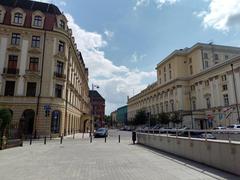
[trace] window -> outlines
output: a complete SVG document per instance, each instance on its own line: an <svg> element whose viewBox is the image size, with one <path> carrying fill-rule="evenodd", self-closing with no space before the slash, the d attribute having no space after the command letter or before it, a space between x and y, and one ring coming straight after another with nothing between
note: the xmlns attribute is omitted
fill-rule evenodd
<svg viewBox="0 0 240 180"><path fill-rule="evenodd" d="M169 69L171 69L171 64L169 64Z"/></svg>
<svg viewBox="0 0 240 180"><path fill-rule="evenodd" d="M189 68L190 68L190 73L192 76L193 72L193 68L191 64Z"/></svg>
<svg viewBox="0 0 240 180"><path fill-rule="evenodd" d="M166 67L164 67L164 72L166 72Z"/></svg>
<svg viewBox="0 0 240 180"><path fill-rule="evenodd" d="M23 15L20 13L15 13L14 17L14 21L13 22L17 24L22 24L23 22Z"/></svg>
<svg viewBox="0 0 240 180"><path fill-rule="evenodd" d="M206 97L206 102L208 110L210 107L211 109L211 102L209 96L207 99Z"/></svg>
<svg viewBox="0 0 240 180"><path fill-rule="evenodd" d="M226 75L222 75L222 81L226 81L227 80L227 76Z"/></svg>
<svg viewBox="0 0 240 180"><path fill-rule="evenodd" d="M205 86L209 86L209 81L207 81L209 80L205 81Z"/></svg>
<svg viewBox="0 0 240 180"><path fill-rule="evenodd" d="M205 68L208 68L209 66L208 61L205 61Z"/></svg>
<svg viewBox="0 0 240 180"><path fill-rule="evenodd" d="M164 80L166 83L166 72L164 75Z"/></svg>
<svg viewBox="0 0 240 180"><path fill-rule="evenodd" d="M192 58L189 58L189 64L193 63L192 62Z"/></svg>
<svg viewBox="0 0 240 180"><path fill-rule="evenodd" d="M55 89L55 97L62 98L62 85L56 84Z"/></svg>
<svg viewBox="0 0 240 180"><path fill-rule="evenodd" d="M40 16L35 16L34 18L33 25L37 27L41 27L42 25L42 17Z"/></svg>
<svg viewBox="0 0 240 180"><path fill-rule="evenodd" d="M208 59L208 54L206 53L204 53L204 59Z"/></svg>
<svg viewBox="0 0 240 180"><path fill-rule="evenodd" d="M59 52L64 52L65 47L65 43L63 41L59 41L59 49L58 47Z"/></svg>
<svg viewBox="0 0 240 180"><path fill-rule="evenodd" d="M60 61L57 61L56 69L56 73L60 75L63 74L64 68L63 70L64 64L64 63Z"/></svg>
<svg viewBox="0 0 240 180"><path fill-rule="evenodd" d="M191 87L192 92L193 91L195 91L195 86L193 84Z"/></svg>
<svg viewBox="0 0 240 180"><path fill-rule="evenodd" d="M172 71L169 71L169 78L171 81L172 77Z"/></svg>
<svg viewBox="0 0 240 180"><path fill-rule="evenodd" d="M228 90L228 86L227 85L223 85L223 91L227 91Z"/></svg>
<svg viewBox="0 0 240 180"><path fill-rule="evenodd" d="M36 88L37 84L34 82L28 82L27 85L27 89L26 96L31 97L35 97L36 93Z"/></svg>
<svg viewBox="0 0 240 180"><path fill-rule="evenodd" d="M5 88L5 94L3 95L8 96L14 96L15 85L15 81L6 81Z"/></svg>
<svg viewBox="0 0 240 180"><path fill-rule="evenodd" d="M29 68L30 71L34 71L34 72L38 71L39 58L34 57L30 57Z"/></svg>
<svg viewBox="0 0 240 180"><path fill-rule="evenodd" d="M192 110L196 110L196 100L193 100L192 103Z"/></svg>
<svg viewBox="0 0 240 180"><path fill-rule="evenodd" d="M159 78L159 82L161 85L161 78Z"/></svg>
<svg viewBox="0 0 240 180"><path fill-rule="evenodd" d="M214 60L219 60L219 58L218 54L214 54Z"/></svg>
<svg viewBox="0 0 240 180"><path fill-rule="evenodd" d="M39 48L40 46L40 36L32 36L32 46L31 44L32 48Z"/></svg>
<svg viewBox="0 0 240 180"><path fill-rule="evenodd" d="M168 102L167 104L166 102L165 107L166 112L168 112Z"/></svg>
<svg viewBox="0 0 240 180"><path fill-rule="evenodd" d="M229 58L229 56L227 55L225 55L225 60L228 60Z"/></svg>
<svg viewBox="0 0 240 180"><path fill-rule="evenodd" d="M65 31L65 22L62 20L60 20L60 28L64 29Z"/></svg>
<svg viewBox="0 0 240 180"><path fill-rule="evenodd" d="M20 43L20 34L18 33L14 33L12 34L11 43L13 45L19 45Z"/></svg>
<svg viewBox="0 0 240 180"><path fill-rule="evenodd" d="M174 102L172 101L170 102L171 106L171 110L173 113L174 109Z"/></svg>
<svg viewBox="0 0 240 180"><path fill-rule="evenodd" d="M18 56L14 55L9 55L8 65L8 69L16 69L17 67Z"/></svg>
<svg viewBox="0 0 240 180"><path fill-rule="evenodd" d="M226 95L223 95L224 101L224 106L229 106L229 101L228 94L224 94Z"/></svg>

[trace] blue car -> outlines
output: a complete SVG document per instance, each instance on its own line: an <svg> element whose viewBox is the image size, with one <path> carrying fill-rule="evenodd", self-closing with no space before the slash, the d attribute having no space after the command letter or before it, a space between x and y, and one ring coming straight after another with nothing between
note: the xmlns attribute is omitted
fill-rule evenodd
<svg viewBox="0 0 240 180"><path fill-rule="evenodd" d="M98 128L94 134L94 136L95 138L100 137L107 137L108 135L108 129L106 128L99 128L99 130Z"/></svg>

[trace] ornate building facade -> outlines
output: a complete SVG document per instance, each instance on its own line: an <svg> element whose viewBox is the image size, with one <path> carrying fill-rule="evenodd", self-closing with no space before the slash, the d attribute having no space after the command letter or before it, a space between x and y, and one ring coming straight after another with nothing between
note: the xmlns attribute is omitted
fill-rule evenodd
<svg viewBox="0 0 240 180"><path fill-rule="evenodd" d="M189 127L201 129L210 128L214 126L238 123L239 111L236 105L240 100L240 48L227 46L198 43L190 48L176 50L160 62L156 67L157 73L157 81L133 97L128 100L128 116L129 120L133 119L137 111L144 109L152 115L156 115L162 112L172 113L178 111L183 115L183 124Z"/></svg>
<svg viewBox="0 0 240 180"><path fill-rule="evenodd" d="M88 82L88 70L85 66L83 59L80 52L77 48L72 32L67 25L67 20L63 13L55 6L50 4L25 0L20 1L14 0L2 0L0 3L0 95L0 108L9 108L13 114L13 122L17 127L19 122L23 123L23 133L26 135L34 134L38 136L47 135L62 135L71 134L77 131L83 131L90 116L90 106Z"/></svg>

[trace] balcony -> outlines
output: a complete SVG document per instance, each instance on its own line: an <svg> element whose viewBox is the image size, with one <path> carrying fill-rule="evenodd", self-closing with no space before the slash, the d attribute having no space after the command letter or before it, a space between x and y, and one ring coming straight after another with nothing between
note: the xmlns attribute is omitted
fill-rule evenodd
<svg viewBox="0 0 240 180"><path fill-rule="evenodd" d="M66 80L64 79L66 79L66 75L62 73L54 72L54 76L57 78Z"/></svg>
<svg viewBox="0 0 240 180"><path fill-rule="evenodd" d="M4 68L3 73L4 74L14 75L18 75L19 73L19 69L13 68Z"/></svg>

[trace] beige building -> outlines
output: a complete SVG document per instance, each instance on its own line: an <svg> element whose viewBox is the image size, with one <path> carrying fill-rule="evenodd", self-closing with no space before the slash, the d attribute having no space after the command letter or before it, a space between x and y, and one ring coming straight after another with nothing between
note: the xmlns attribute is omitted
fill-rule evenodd
<svg viewBox="0 0 240 180"><path fill-rule="evenodd" d="M189 127L198 128L202 129L220 125L225 125L237 123L238 116L236 102L240 102L240 48L227 46L198 43L190 48L176 50L160 62L156 67L157 73L157 81L133 97L128 100L128 116L129 120L132 120L139 109L144 109L154 115L164 112L170 113L176 111L181 112L184 118L183 124ZM233 64L233 70L232 72L231 64ZM234 83L235 82L236 88L234 88Z"/></svg>
<svg viewBox="0 0 240 180"><path fill-rule="evenodd" d="M0 2L0 96L0 108L9 108L13 114L13 126L18 127L19 121L25 135L56 135L69 134L83 130L87 126L90 112L90 103L88 94L89 90L88 85L88 70L85 66L83 59L80 52L77 48L71 29L68 28L66 18L57 7L51 4L24 0L25 1L7 1L5 0ZM50 113L45 113L45 109L49 109Z"/></svg>

